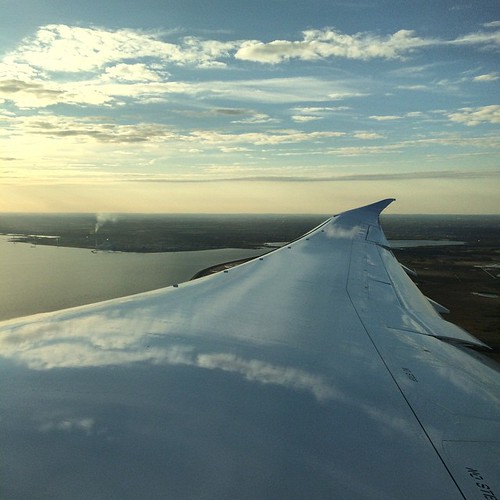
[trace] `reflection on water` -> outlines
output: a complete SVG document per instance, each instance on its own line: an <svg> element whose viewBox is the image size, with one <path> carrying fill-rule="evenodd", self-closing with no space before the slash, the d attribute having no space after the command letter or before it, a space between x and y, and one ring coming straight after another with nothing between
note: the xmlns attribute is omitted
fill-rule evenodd
<svg viewBox="0 0 500 500"><path fill-rule="evenodd" d="M220 263L261 254L263 250L245 249L231 249L147 254L131 253L103 252L93 253L85 249L44 246L31 247L25 244L8 242L9 236L0 236L0 320L41 312L55 310L132 294L163 287L188 280L201 269Z"/></svg>

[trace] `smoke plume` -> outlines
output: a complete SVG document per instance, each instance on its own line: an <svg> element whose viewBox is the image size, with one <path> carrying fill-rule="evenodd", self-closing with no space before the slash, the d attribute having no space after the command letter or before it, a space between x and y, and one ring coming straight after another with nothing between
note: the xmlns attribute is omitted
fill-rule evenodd
<svg viewBox="0 0 500 500"><path fill-rule="evenodd" d="M96 215L95 233L97 233L102 226L106 223L111 222L113 223L117 221L118 217L116 215L110 214L105 214L101 213Z"/></svg>

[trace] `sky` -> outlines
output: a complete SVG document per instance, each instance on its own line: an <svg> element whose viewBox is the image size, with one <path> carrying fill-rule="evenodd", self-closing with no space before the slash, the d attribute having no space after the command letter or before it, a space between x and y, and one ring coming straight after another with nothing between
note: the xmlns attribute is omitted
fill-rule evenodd
<svg viewBox="0 0 500 500"><path fill-rule="evenodd" d="M500 213L500 5L497 0L356 0L251 0L204 0L0 0L0 212L305 213L333 213L389 197L398 198L390 210L395 213Z"/></svg>

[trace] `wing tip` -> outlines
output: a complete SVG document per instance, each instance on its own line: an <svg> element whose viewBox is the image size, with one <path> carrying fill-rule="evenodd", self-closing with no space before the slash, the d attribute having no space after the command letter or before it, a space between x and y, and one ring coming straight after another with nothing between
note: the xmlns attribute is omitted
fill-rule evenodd
<svg viewBox="0 0 500 500"><path fill-rule="evenodd" d="M387 198L360 208L374 213L378 215L393 202L397 200L394 198Z"/></svg>
<svg viewBox="0 0 500 500"><path fill-rule="evenodd" d="M337 215L358 214L364 214L370 217L370 219L373 217L377 218L386 207L396 200L395 198L386 198L374 203L363 206L337 214Z"/></svg>

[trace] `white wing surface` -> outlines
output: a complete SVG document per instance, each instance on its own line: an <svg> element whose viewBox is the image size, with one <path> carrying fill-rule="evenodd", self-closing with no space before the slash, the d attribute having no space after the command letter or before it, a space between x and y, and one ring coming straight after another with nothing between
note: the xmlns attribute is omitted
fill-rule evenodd
<svg viewBox="0 0 500 500"><path fill-rule="evenodd" d="M500 373L497 366L470 348L484 344L457 327L442 320L428 300L422 296L392 255L379 224L379 214L392 200L383 201L335 216L303 237L278 250L230 270L177 286L73 309L4 322L0 326L0 497L8 499L160 498L201 499L463 498L500 499Z"/></svg>

